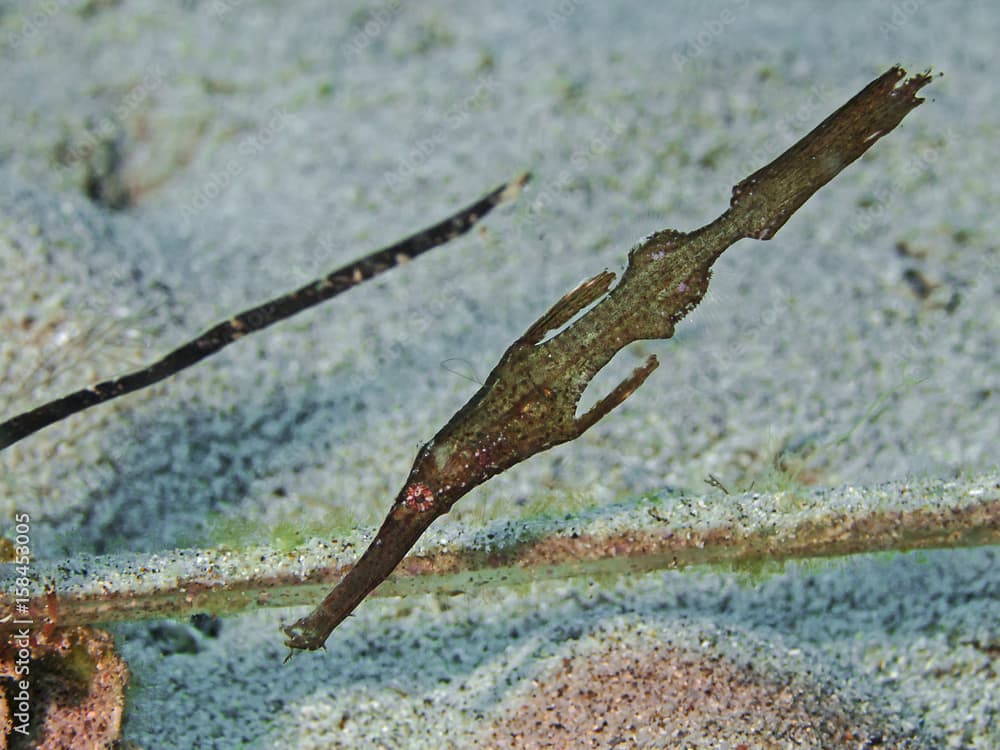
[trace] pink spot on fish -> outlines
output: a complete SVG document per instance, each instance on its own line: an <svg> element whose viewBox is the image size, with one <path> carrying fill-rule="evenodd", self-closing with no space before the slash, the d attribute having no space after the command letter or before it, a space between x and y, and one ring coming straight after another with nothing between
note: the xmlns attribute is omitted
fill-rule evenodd
<svg viewBox="0 0 1000 750"><path fill-rule="evenodd" d="M428 510L433 506L434 498L432 491L425 483L414 483L408 487L404 503L409 509L419 512L423 512Z"/></svg>

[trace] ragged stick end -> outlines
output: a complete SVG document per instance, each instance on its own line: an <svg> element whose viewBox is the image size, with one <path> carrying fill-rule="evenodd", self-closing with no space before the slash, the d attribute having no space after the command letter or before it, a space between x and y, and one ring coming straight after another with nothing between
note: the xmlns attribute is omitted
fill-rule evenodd
<svg viewBox="0 0 1000 750"><path fill-rule="evenodd" d="M909 78L901 66L895 65L883 73L773 161L733 187L728 219L741 236L762 240L770 239L813 194L900 124L907 114L925 101L915 94L933 80L929 70Z"/></svg>
<svg viewBox="0 0 1000 750"><path fill-rule="evenodd" d="M329 635L330 631L317 627L313 621L316 611L290 625L281 628L286 636L285 644L293 653L297 650L308 650L312 651L324 648L326 639ZM285 662L290 658L290 653Z"/></svg>
<svg viewBox="0 0 1000 750"><path fill-rule="evenodd" d="M522 189L531 178L530 172L524 172L507 184L500 196L499 204L516 199L520 194Z"/></svg>
<svg viewBox="0 0 1000 750"><path fill-rule="evenodd" d="M887 72L886 76L894 78L895 82L890 95L896 98L905 98L911 103L911 107L917 106L926 99L916 96L917 92L933 80L931 67L920 73L903 80L907 73L901 65L896 64ZM944 74L938 74L939 77Z"/></svg>

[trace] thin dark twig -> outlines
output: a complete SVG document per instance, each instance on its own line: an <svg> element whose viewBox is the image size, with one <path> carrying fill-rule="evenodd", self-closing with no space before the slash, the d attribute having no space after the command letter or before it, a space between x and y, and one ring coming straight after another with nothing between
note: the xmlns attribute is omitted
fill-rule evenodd
<svg viewBox="0 0 1000 750"><path fill-rule="evenodd" d="M385 248L368 255L302 287L238 314L179 347L151 365L118 378L105 381L49 402L0 423L0 450L62 419L96 405L154 384L217 352L234 341L327 300L457 237L466 233L481 219L498 205L517 196L530 175L525 174L495 189L475 202L436 224Z"/></svg>
<svg viewBox="0 0 1000 750"><path fill-rule="evenodd" d="M729 495L730 493L726 486L715 476L710 473L704 480L707 485L721 490L724 494Z"/></svg>

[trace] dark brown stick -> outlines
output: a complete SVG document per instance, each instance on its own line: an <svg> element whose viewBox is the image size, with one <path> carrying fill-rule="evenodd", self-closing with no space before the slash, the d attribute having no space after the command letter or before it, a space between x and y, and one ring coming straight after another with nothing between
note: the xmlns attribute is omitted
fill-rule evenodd
<svg viewBox="0 0 1000 750"><path fill-rule="evenodd" d="M675 325L700 302L707 290L713 262L729 247L741 238L770 239L789 217L814 193L891 130L922 100L915 94L931 80L927 72L901 82L906 72L893 66L782 155L734 187L729 209L713 222L688 234L669 229L656 233L629 253L629 263L619 283L612 289L615 274L604 271L568 293L507 350L480 390L419 452L409 476L371 546L314 612L283 629L292 649L318 649L334 629L392 571L428 526L472 488L532 455L574 439L618 406L645 381L659 363L654 356L582 416L576 416L578 402L591 379L626 345L640 339L671 338ZM546 339L594 302L594 306L565 329Z"/></svg>
<svg viewBox="0 0 1000 750"><path fill-rule="evenodd" d="M515 197L530 177L525 173L510 183L502 185L472 204L431 227L364 257L292 292L240 313L174 350L153 364L124 376L102 382L47 403L0 423L0 451L47 426L93 406L154 384L217 352L232 342L325 301L467 232L496 206Z"/></svg>

